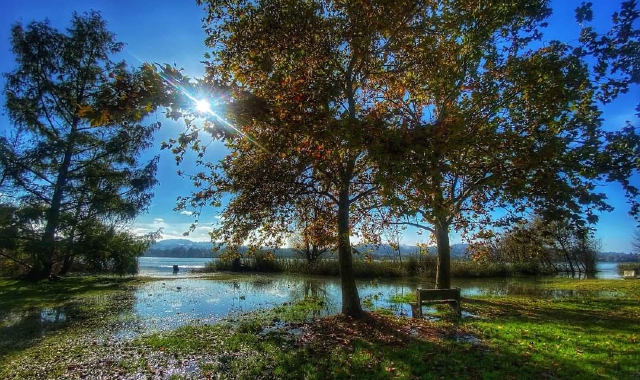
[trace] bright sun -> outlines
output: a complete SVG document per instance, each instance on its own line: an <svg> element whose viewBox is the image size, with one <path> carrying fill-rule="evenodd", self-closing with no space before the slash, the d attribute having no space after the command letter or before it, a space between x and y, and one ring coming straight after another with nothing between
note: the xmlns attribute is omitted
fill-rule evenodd
<svg viewBox="0 0 640 380"><path fill-rule="evenodd" d="M204 99L196 101L196 108L198 112L205 113L210 113L211 111L211 106L209 102L207 100Z"/></svg>

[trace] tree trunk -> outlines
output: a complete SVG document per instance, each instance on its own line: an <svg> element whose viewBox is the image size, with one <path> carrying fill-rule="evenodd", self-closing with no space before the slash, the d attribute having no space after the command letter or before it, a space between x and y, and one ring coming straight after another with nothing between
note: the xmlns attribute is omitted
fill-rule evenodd
<svg viewBox="0 0 640 380"><path fill-rule="evenodd" d="M48 247L43 243L38 251L34 256L34 262L26 276L26 279L33 281L39 281L43 279L47 278L51 275L53 267L53 254Z"/></svg>
<svg viewBox="0 0 640 380"><path fill-rule="evenodd" d="M75 137L77 126L80 119L76 118L73 123L67 142L64 158L58 172L58 174L50 206L46 214L46 223L44 232L41 243L41 247L36 254L34 258L34 264L27 276L28 279L36 281L49 277L52 273L53 265L53 261L56 251L56 245L55 236L59 226L60 216L60 210L64 196L64 189L67 183L67 179L73 153L73 149L75 144Z"/></svg>
<svg viewBox="0 0 640 380"><path fill-rule="evenodd" d="M342 297L342 314L352 317L357 318L362 316L363 312L361 307L353 269L353 262L349 232L349 195L348 186L340 192L338 208L338 250Z"/></svg>
<svg viewBox="0 0 640 380"><path fill-rule="evenodd" d="M450 250L449 231L449 227L445 219L441 217L438 217L435 224L435 233L437 249L436 287L436 289L447 289L451 287L450 264Z"/></svg>
<svg viewBox="0 0 640 380"><path fill-rule="evenodd" d="M67 254L66 254L64 258L62 266L59 272L59 275L66 275L71 269L73 265L74 259L73 253L71 252Z"/></svg>

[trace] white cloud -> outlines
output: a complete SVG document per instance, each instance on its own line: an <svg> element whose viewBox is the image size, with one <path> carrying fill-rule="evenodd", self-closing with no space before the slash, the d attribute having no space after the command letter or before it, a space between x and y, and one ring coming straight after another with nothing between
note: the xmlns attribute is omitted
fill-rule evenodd
<svg viewBox="0 0 640 380"><path fill-rule="evenodd" d="M193 212L191 211L184 210L179 213L182 215L186 215L190 216L193 215Z"/></svg>
<svg viewBox="0 0 640 380"><path fill-rule="evenodd" d="M130 230L133 233L137 235L142 235L157 231L161 228L161 236L160 240L171 239L187 239L195 241L211 241L210 233L213 229L212 222L203 223L197 226L194 231L189 232L188 237L183 234L188 231L189 231L192 223L188 222L175 223L166 221L162 218L156 218L151 222L142 222L134 223Z"/></svg>

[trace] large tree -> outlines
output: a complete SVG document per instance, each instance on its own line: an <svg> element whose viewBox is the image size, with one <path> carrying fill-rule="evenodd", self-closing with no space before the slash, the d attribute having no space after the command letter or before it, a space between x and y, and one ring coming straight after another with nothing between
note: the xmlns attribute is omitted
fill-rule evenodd
<svg viewBox="0 0 640 380"><path fill-rule="evenodd" d="M70 27L64 33L52 27L48 21L32 22L25 26L19 23L12 26L11 42L17 65L15 70L5 75L6 110L12 125L12 134L3 138L0 147L6 186L12 187L21 207L38 207L44 211L38 245L31 250L31 267L28 276L36 280L49 276L63 255L62 242L73 242L82 223L96 218L108 224L133 218L149 204L158 158L142 163L139 158L140 152L151 145L152 134L160 124L142 125L142 117L156 109L156 104L165 96L161 81L149 65L137 70L129 70L124 62L114 62L110 57L122 49L123 44L116 40L99 13L91 12L83 15L73 14Z"/></svg>
<svg viewBox="0 0 640 380"><path fill-rule="evenodd" d="M238 244L261 232L271 238L274 226L295 220L295 206L302 197L318 197L331 206L336 233L342 288L342 310L344 314L359 317L362 313L352 268L351 235L360 232L365 240L371 228L361 228L368 218L366 210L373 206L378 185L374 183L376 167L369 156L370 145L378 143L371 138L374 130L386 127L379 115L385 113L385 105L375 99L384 89L379 87L377 77L386 74L393 65L392 46L398 32L410 30L410 22L424 10L424 2L397 2L384 5L326 1L271 0L259 1L198 1L206 7L207 45L214 49L206 68L209 80L227 88L234 100L227 110L228 120L238 132L234 134L224 122L214 120L203 128L224 139L232 153L219 164L210 166L211 172L193 177L206 189L195 194L194 201L216 202L221 193L232 193L233 197L223 213L222 237Z"/></svg>
<svg viewBox="0 0 640 380"><path fill-rule="evenodd" d="M597 102L610 100L632 83L634 74L624 73L616 76L616 80L596 86L597 80L608 78L606 70L590 67L587 58L594 55L596 60L613 59L613 50L637 40L637 32L630 33L637 14L627 13L616 19L615 29L625 30L627 34L598 43L592 42L591 55L585 52L588 40L576 47L555 40L542 44L544 24L550 12L547 0L502 4L444 1L432 12L423 32L408 36L398 55L405 64L405 76L392 79L389 85L398 87L395 134L386 133L386 146L380 151L380 165L395 175L385 179L388 204L401 218L387 222L409 224L434 233L438 253L436 288L450 288L450 255L449 234L451 229L467 232L477 226L486 227L495 221L495 208L519 212L534 211L548 219L571 219L579 225L597 220L596 212L610 209L603 194L596 193L596 185L602 181L616 180L622 183L633 201L638 191L627 181L637 167L638 138L631 127L620 132L606 133L602 130ZM638 54L627 47L628 55Z"/></svg>

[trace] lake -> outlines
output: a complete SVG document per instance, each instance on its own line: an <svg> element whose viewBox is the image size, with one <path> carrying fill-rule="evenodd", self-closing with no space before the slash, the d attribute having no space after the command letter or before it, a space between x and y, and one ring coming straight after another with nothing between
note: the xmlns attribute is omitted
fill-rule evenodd
<svg viewBox="0 0 640 380"><path fill-rule="evenodd" d="M204 268L205 264L215 259L209 258L185 258L163 257L141 257L138 259L139 269L139 274L146 276L158 276L173 275L173 265L178 265L180 269L177 275L183 277L189 275L191 270Z"/></svg>

